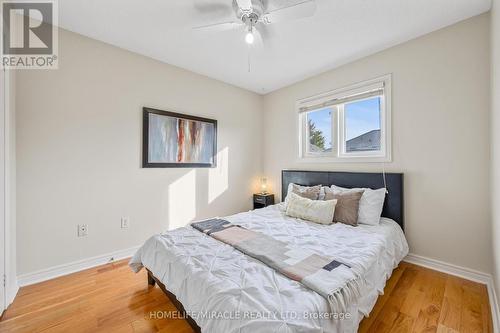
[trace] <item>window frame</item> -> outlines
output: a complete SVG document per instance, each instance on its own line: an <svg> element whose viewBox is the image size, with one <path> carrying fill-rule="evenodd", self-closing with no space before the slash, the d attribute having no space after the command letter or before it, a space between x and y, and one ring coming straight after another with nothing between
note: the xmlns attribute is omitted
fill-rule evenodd
<svg viewBox="0 0 500 333"><path fill-rule="evenodd" d="M304 151L307 156L311 158L316 158L328 156L330 157L337 156L338 144L338 138L336 126L338 119L338 113L332 110L332 121L331 125L332 141L333 141L332 146L332 151L329 153L313 152L309 152L307 138L309 138L309 127L307 123L307 113L304 113L300 120L303 132L305 129L305 136L304 140L301 140L301 150ZM327 107L329 108L336 109L338 106ZM312 111L317 111L322 110L327 108L322 108Z"/></svg>
<svg viewBox="0 0 500 333"><path fill-rule="evenodd" d="M310 97L296 101L296 109L298 117L298 150L299 162L392 162L391 122L392 80L392 75L388 74L377 78L350 85L345 87ZM381 151L349 152L345 152L346 144L346 120L344 107L348 102L329 106L321 105L334 99L338 99L369 92L372 87L381 85L384 93L380 95L381 101L381 115L380 119L381 141ZM307 113L327 108L332 108L332 153L310 153L307 146L308 138ZM362 101L373 97L368 96L364 98L356 99L353 101ZM302 108L310 108L310 110L301 112Z"/></svg>

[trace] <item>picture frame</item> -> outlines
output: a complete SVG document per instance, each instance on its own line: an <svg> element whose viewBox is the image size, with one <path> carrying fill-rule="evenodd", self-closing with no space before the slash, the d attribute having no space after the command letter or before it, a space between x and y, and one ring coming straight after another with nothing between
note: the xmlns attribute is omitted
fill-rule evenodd
<svg viewBox="0 0 500 333"><path fill-rule="evenodd" d="M143 108L143 140L142 163L142 168L212 168L216 167L217 144L217 120L190 115L144 107Z"/></svg>

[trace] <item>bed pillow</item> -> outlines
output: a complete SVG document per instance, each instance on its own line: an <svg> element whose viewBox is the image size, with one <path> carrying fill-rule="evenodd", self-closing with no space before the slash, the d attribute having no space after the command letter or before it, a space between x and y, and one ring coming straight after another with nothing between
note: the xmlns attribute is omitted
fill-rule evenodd
<svg viewBox="0 0 500 333"><path fill-rule="evenodd" d="M364 191L351 191L339 192L335 193L329 188L325 188L325 196L324 200L331 200L336 199L337 203L335 208L334 217L333 221L353 226L358 226L358 221L359 203Z"/></svg>
<svg viewBox="0 0 500 333"><path fill-rule="evenodd" d="M329 189L329 187L323 186L321 186L320 191L318 198L318 200L325 200L325 189Z"/></svg>
<svg viewBox="0 0 500 333"><path fill-rule="evenodd" d="M358 192L363 191L362 197L359 202L358 217L358 224L377 225L379 224L385 199L386 192L385 188L374 190L367 188L361 188L349 189L336 186L332 184L331 188L335 194L339 193L350 192Z"/></svg>
<svg viewBox="0 0 500 333"><path fill-rule="evenodd" d="M291 217L298 218L321 224L332 224L335 211L335 208L337 201L336 199L323 201L310 199L302 197L292 192L288 196L288 202L285 214Z"/></svg>
<svg viewBox="0 0 500 333"><path fill-rule="evenodd" d="M310 186L303 186L292 183L290 183L288 187L286 202L288 201L288 197L290 193L294 193L302 197L307 198L313 200L318 200L322 189L322 185Z"/></svg>

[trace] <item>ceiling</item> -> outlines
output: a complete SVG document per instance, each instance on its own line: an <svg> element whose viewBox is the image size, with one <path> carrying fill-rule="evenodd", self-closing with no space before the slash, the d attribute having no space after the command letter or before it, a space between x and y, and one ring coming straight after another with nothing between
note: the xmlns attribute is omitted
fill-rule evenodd
<svg viewBox="0 0 500 333"><path fill-rule="evenodd" d="M244 43L244 30L233 30L218 32L206 32L194 31L192 27L223 21L235 17L230 0L59 0L59 25L66 29L167 63L262 94L267 93L379 51L489 10L492 0L316 0L317 7L316 14L312 17L268 25L263 33L264 44L249 47ZM263 0L269 8L277 8L299 2L301 0Z"/></svg>

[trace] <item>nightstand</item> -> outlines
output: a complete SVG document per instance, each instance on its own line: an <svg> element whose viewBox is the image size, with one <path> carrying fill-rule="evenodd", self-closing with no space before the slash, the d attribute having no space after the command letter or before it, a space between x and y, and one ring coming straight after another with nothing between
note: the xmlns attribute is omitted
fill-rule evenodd
<svg viewBox="0 0 500 333"><path fill-rule="evenodd" d="M274 195L272 194L254 194L253 197L253 205L254 209L263 208L274 204Z"/></svg>

